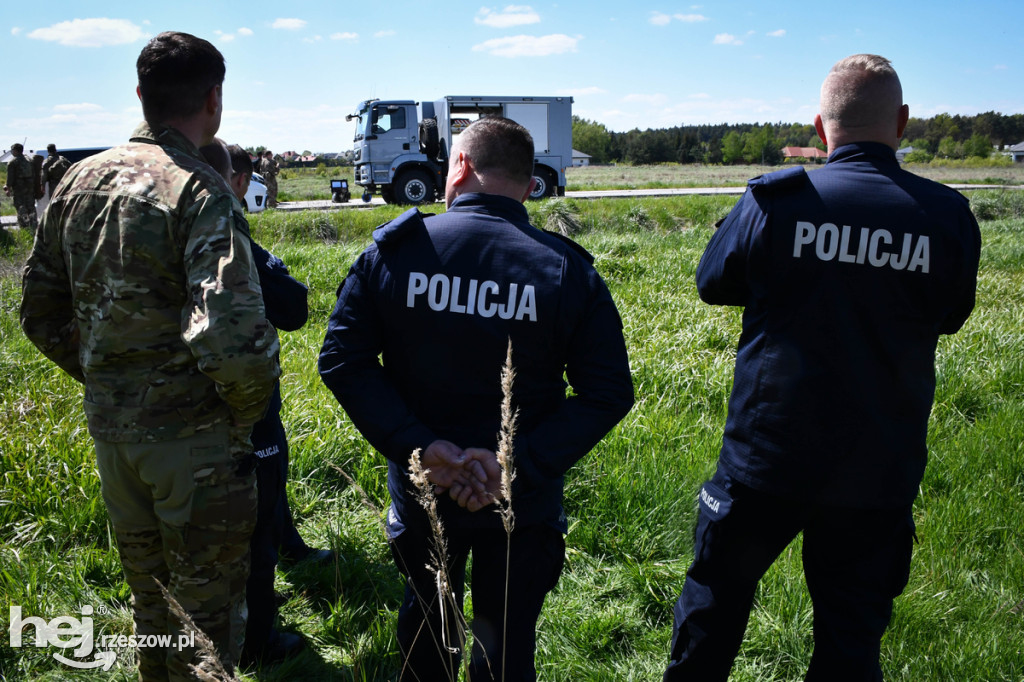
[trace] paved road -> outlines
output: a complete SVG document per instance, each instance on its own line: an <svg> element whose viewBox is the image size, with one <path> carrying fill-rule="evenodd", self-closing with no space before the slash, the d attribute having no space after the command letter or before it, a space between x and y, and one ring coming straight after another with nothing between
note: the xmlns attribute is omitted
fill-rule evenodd
<svg viewBox="0 0 1024 682"><path fill-rule="evenodd" d="M713 187L707 188L626 189L608 190L567 191L565 197L584 200L607 198L665 197L691 195L740 195L745 191L745 187ZM357 199L344 203L334 203L328 200L288 202L280 202L276 210L287 211L313 210L326 211L346 209L362 209L385 205L384 200L375 195L369 203ZM998 189L1024 190L1023 186L958 184L950 184L951 188L959 190ZM5 228L16 229L16 218L12 216L3 216L0 221Z"/></svg>

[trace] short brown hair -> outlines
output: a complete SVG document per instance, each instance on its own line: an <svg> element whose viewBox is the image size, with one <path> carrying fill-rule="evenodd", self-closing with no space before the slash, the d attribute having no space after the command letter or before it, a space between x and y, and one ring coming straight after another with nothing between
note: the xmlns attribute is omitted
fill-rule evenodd
<svg viewBox="0 0 1024 682"><path fill-rule="evenodd" d="M474 168L483 173L495 173L503 175L511 180L529 183L533 175L534 167L534 143L532 137L527 129L514 121L500 116L485 116L472 123L459 135L458 142L460 149L472 160Z"/></svg>
<svg viewBox="0 0 1024 682"><path fill-rule="evenodd" d="M211 89L223 83L225 72L225 62L222 54L208 41L183 32L164 32L151 39L143 49L137 60L138 84L145 120L152 125L160 124L170 119L194 115L201 110Z"/></svg>

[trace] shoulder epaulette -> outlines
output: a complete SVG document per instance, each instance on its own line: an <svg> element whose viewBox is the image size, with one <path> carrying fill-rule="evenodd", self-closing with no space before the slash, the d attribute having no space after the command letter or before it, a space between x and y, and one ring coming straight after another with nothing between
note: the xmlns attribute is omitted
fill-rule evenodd
<svg viewBox="0 0 1024 682"><path fill-rule="evenodd" d="M771 192L802 187L807 177L805 169L801 166L795 166L750 179L747 187L752 190L762 191L766 190Z"/></svg>
<svg viewBox="0 0 1024 682"><path fill-rule="evenodd" d="M424 226L423 218L428 214L421 214L417 207L413 207L391 221L378 227L373 231L372 236L375 243L382 248L396 243L415 230Z"/></svg>
<svg viewBox="0 0 1024 682"><path fill-rule="evenodd" d="M588 264L593 265L595 258L585 248L570 238L564 235L559 232L547 230L541 230L545 233L558 239L567 244L587 261Z"/></svg>

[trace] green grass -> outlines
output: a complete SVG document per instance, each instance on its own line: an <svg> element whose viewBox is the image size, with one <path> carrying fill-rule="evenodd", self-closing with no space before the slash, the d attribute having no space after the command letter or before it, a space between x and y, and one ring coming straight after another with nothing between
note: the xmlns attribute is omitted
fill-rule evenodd
<svg viewBox="0 0 1024 682"><path fill-rule="evenodd" d="M565 505L570 518L566 568L558 588L549 596L539 626L537 664L542 680L658 680L667 658L672 608L691 557L696 487L713 472L724 422L741 311L700 304L693 286L694 268L716 220L727 212L736 197L683 197L667 199L540 202L528 205L536 225L570 212L579 229L574 237L592 252L622 312L637 397L635 409L568 476ZM971 196L982 221L984 243L977 309L962 332L939 342L936 401L929 427L930 463L915 510L919 538L907 591L898 601L882 654L886 681L974 680L1020 682L1024 677L1024 612L1012 610L1024 597L1024 278L1024 195L1017 192L974 192ZM259 677L263 680L384 680L393 678L398 664L393 631L402 588L381 530L380 512L387 504L385 461L363 441L317 377L316 359L338 286L375 226L398 214L398 207L352 211L258 214L252 217L253 234L310 286L311 321L303 330L282 335L284 418L293 453L289 492L300 530L310 543L337 548L342 558L336 569L281 571L278 580L284 626L300 630L312 644L310 651ZM106 608L96 627L110 633L130 633L127 594L112 545L76 384L40 356L18 330L19 267L29 246L27 234L15 233L13 242L0 247L0 421L0 596L43 618L79 614L81 603ZM802 680L811 652L811 605L802 576L798 539L767 572L732 680ZM110 673L75 673L52 660L54 649L0 647L0 678L134 680L126 654ZM339 468L356 480L363 493L347 483Z"/></svg>

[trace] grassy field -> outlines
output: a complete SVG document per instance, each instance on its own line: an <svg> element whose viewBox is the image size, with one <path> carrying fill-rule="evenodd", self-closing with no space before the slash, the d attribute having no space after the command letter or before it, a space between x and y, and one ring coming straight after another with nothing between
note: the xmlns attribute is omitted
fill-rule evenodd
<svg viewBox="0 0 1024 682"><path fill-rule="evenodd" d="M690 558L697 486L711 474L721 440L741 312L700 304L692 283L695 266L717 220L736 197L683 197L645 200L551 201L529 205L536 225L570 213L581 229L576 238L593 253L622 313L637 397L634 411L568 475L566 500L570 524L566 572L547 602L539 625L538 666L541 680L576 681L658 680L667 658L672 608ZM1024 681L1024 249L1024 192L976 191L970 196L982 223L984 244L977 310L960 334L940 341L937 370L938 384L929 437L931 460L915 509L918 538L909 586L897 604L882 656L886 681ZM284 418L292 449L290 494L300 530L311 544L336 548L342 557L335 569L297 569L277 575L284 627L301 631L312 645L306 653L258 677L262 680L392 680L397 666L393 633L402 587L381 531L381 511L387 504L384 460L367 446L318 379L315 362L338 285L375 226L400 212L395 207L354 211L254 215L253 234L310 286L311 322L301 331L282 335ZM32 349L18 329L19 269L28 247L27 236L18 232L0 256L0 421L0 600L44 619L80 615L82 605L93 605L97 633L130 633L128 597L100 495L91 443L81 411L81 388ZM733 681L802 680L811 652L811 604L803 581L798 539L763 579ZM12 647L0 646L0 676L12 680L135 680L126 652L109 673L76 673L51 658L58 648Z"/></svg>

